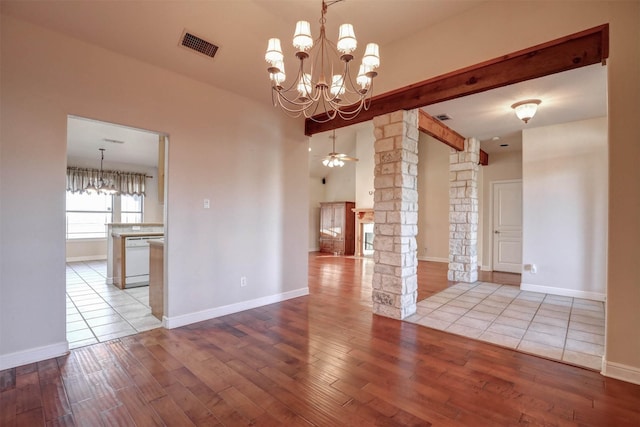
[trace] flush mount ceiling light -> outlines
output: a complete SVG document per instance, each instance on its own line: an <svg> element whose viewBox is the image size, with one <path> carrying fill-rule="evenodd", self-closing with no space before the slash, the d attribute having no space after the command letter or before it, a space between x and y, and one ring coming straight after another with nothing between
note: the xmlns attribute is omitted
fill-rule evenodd
<svg viewBox="0 0 640 427"><path fill-rule="evenodd" d="M280 39L276 38L269 39L265 58L267 62L272 88L272 99L274 106L279 106L292 117L304 116L320 123L328 122L338 116L345 120L354 119L361 111L369 108L373 91L373 78L377 76L376 69L380 66L379 47L374 43L368 43L354 83L350 68L357 45L354 29L351 24L342 24L339 29L338 41L336 45L327 39L325 33L326 13L328 7L343 0L336 0L327 2L323 0L320 23L320 35L316 40L312 39L310 25L308 21L299 21L296 26L293 38L293 45L296 49L295 56L299 62L297 75L289 87L284 86L286 77ZM341 69L341 74L333 74Z"/></svg>
<svg viewBox="0 0 640 427"><path fill-rule="evenodd" d="M514 109L517 116L520 119L526 124L536 113L538 106L542 101L538 99L530 99L515 103L510 107Z"/></svg>

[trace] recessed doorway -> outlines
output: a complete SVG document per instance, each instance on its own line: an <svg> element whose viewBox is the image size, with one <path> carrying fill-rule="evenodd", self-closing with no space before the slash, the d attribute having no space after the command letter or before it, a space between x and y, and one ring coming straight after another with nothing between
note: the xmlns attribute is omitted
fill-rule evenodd
<svg viewBox="0 0 640 427"><path fill-rule="evenodd" d="M164 234L165 201L164 168L166 160L167 136L159 133L69 115L67 130L66 241L66 267L67 340L71 349L120 337L161 326L163 321L152 314L149 298L149 254L144 257L144 269L139 264L136 269L135 286L127 286L126 268L116 268L125 265L124 253L116 259L118 236L152 235L160 239Z"/></svg>

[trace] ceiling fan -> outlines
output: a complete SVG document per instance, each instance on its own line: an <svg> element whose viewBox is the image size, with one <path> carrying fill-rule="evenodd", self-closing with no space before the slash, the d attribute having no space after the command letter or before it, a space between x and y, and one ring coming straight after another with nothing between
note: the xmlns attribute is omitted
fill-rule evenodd
<svg viewBox="0 0 640 427"><path fill-rule="evenodd" d="M358 159L354 157L351 157L345 154L336 152L335 143L336 137L334 129L332 135L328 138L332 139L332 151L328 155L324 157L322 161L323 165L331 168L334 167L343 167L345 161L353 161L357 163Z"/></svg>

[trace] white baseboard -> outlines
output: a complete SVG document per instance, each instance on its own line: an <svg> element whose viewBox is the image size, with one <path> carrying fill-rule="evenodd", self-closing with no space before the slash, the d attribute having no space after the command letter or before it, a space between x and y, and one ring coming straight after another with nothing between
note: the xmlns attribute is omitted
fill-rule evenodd
<svg viewBox="0 0 640 427"><path fill-rule="evenodd" d="M316 252L320 251L320 247L319 246L314 248L309 248L308 252Z"/></svg>
<svg viewBox="0 0 640 427"><path fill-rule="evenodd" d="M447 263L449 262L448 258L433 257L427 256L423 256L425 257L418 257L418 260L421 261L427 261L434 262Z"/></svg>
<svg viewBox="0 0 640 427"><path fill-rule="evenodd" d="M612 362L607 362L605 359L603 362L603 368L601 373L605 376L640 385L640 368L630 366L618 363Z"/></svg>
<svg viewBox="0 0 640 427"><path fill-rule="evenodd" d="M480 267L481 271L492 271L492 270L491 266L487 265L483 265Z"/></svg>
<svg viewBox="0 0 640 427"><path fill-rule="evenodd" d="M106 255L98 255L90 256L92 255L88 256L70 257L66 258L66 262L71 262L90 261L105 260L107 259Z"/></svg>
<svg viewBox="0 0 640 427"><path fill-rule="evenodd" d="M306 287L295 290L242 302L178 316L169 317L163 316L163 326L168 329L171 329L202 321L255 308L283 301L290 299L308 295L310 289Z"/></svg>
<svg viewBox="0 0 640 427"><path fill-rule="evenodd" d="M69 349L68 342L64 341L58 343L7 354L3 355L0 355L0 370L3 370L36 362L60 356L68 353Z"/></svg>
<svg viewBox="0 0 640 427"><path fill-rule="evenodd" d="M555 295L599 301L606 301L606 294L602 293L583 291L571 289L557 287L537 285L521 283L520 288L521 290L544 293Z"/></svg>

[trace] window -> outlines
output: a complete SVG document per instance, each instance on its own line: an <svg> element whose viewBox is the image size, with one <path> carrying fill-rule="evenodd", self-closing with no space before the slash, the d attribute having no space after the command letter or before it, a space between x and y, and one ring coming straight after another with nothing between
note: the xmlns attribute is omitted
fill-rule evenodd
<svg viewBox="0 0 640 427"><path fill-rule="evenodd" d="M144 195L126 195L114 196L102 194L80 193L68 192L66 194L66 239L106 238L107 224L115 221L125 223L143 223L143 207Z"/></svg>
<svg viewBox="0 0 640 427"><path fill-rule="evenodd" d="M120 221L123 223L139 223L143 222L143 202L144 196L140 195L120 195L120 217L121 217Z"/></svg>
<svg viewBox="0 0 640 427"><path fill-rule="evenodd" d="M113 196L109 195L99 194L78 193L66 192L66 239L72 239L95 238L106 238L107 227L106 224L112 222L113 214Z"/></svg>

